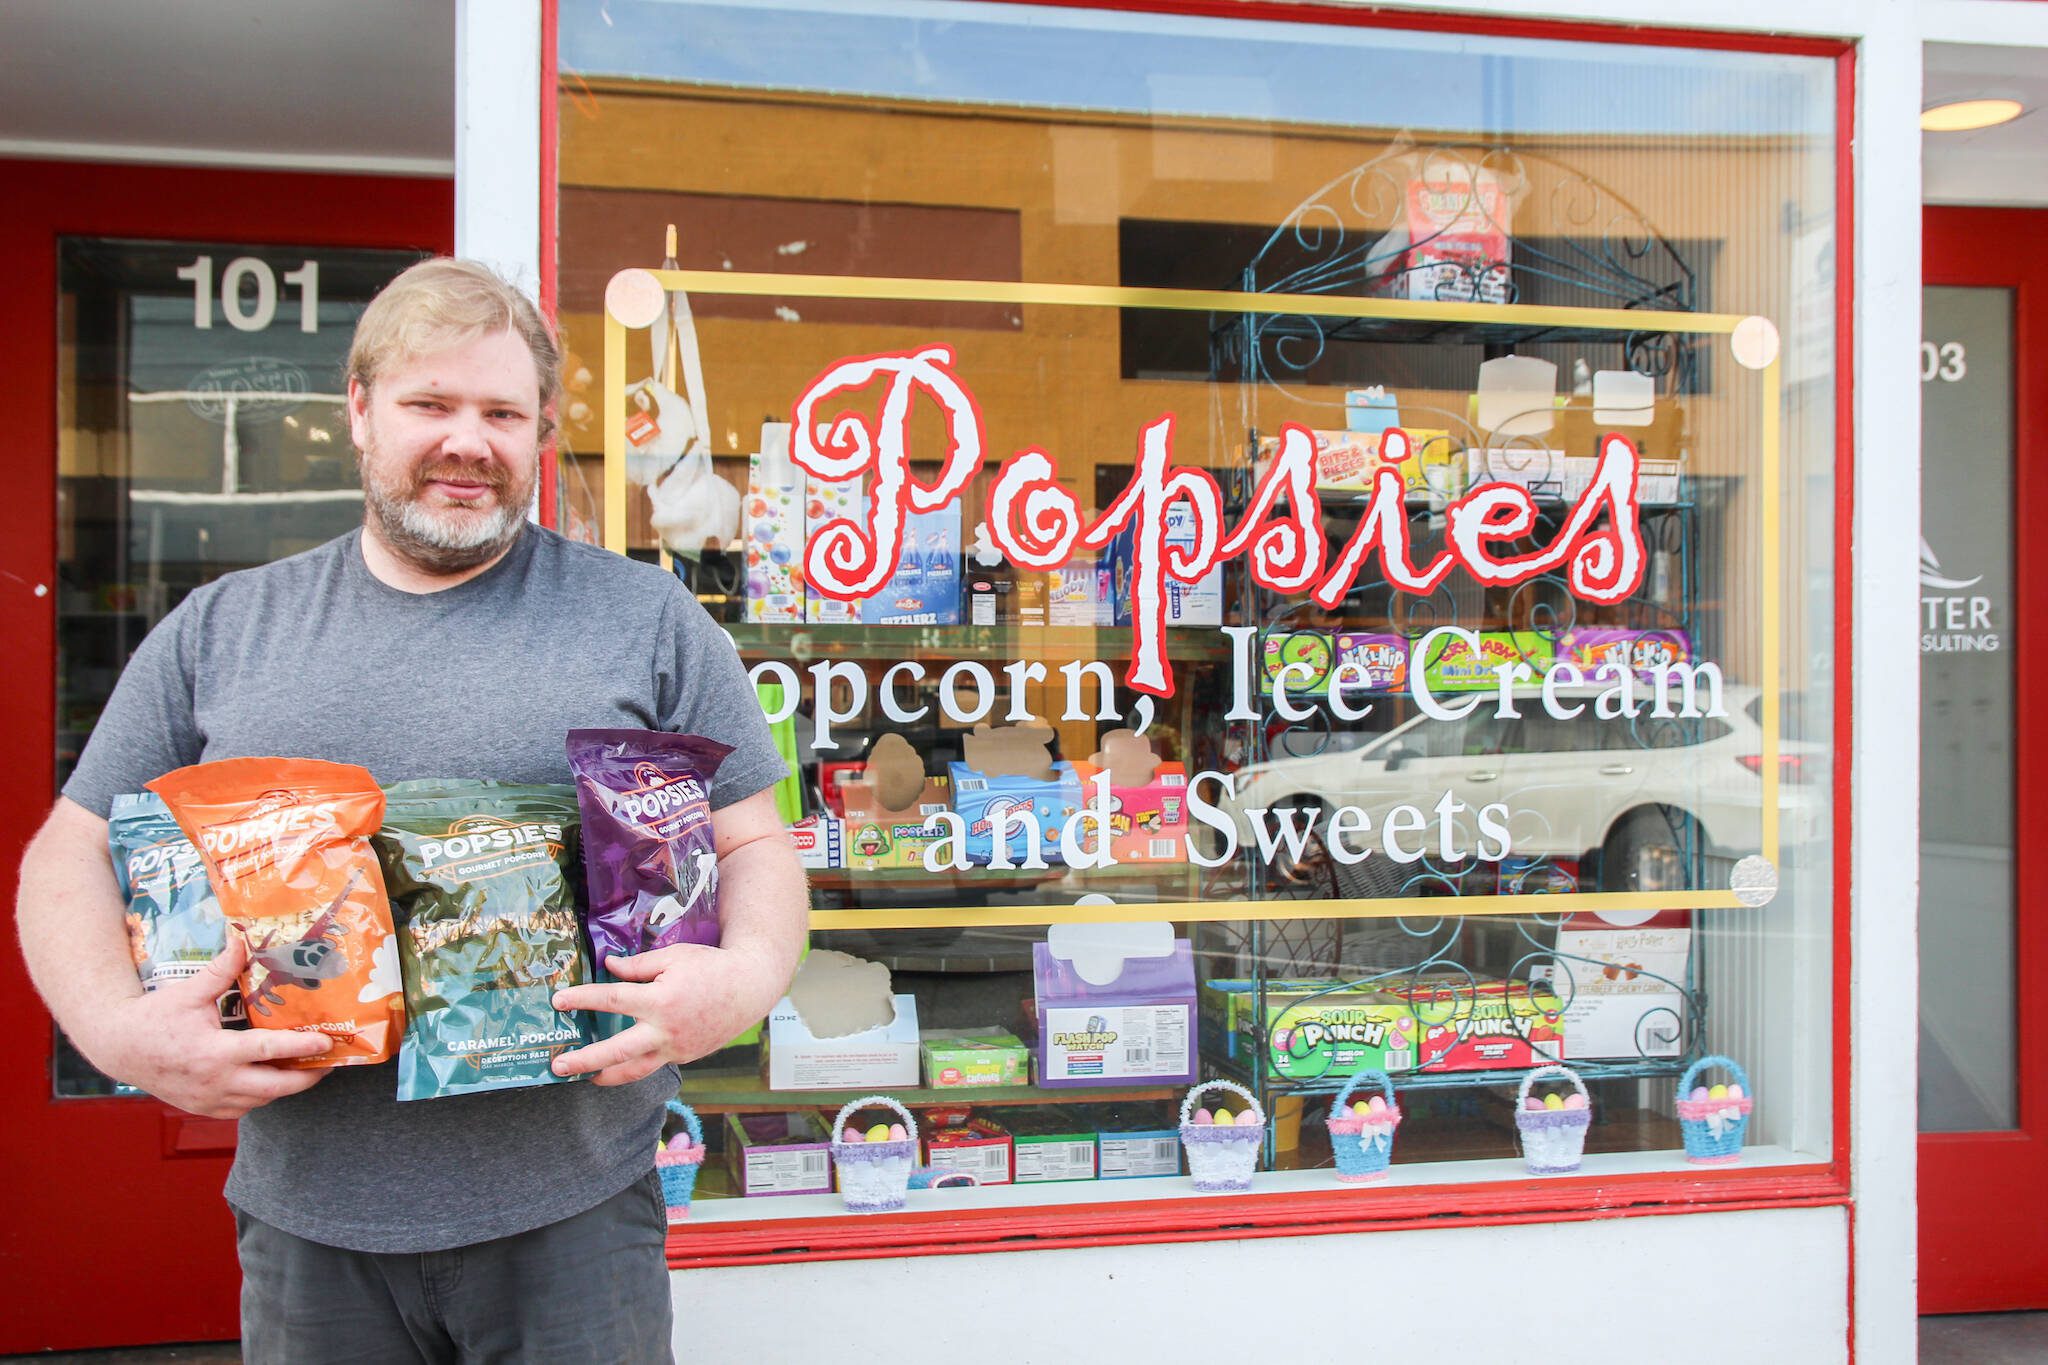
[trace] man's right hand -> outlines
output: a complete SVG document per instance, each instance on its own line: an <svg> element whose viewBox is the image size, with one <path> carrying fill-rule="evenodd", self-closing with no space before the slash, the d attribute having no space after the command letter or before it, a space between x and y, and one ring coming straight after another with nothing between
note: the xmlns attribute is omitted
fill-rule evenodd
<svg viewBox="0 0 2048 1365"><path fill-rule="evenodd" d="M235 982L247 959L246 946L238 935L230 934L228 947L192 977L113 1003L92 1033L87 1057L114 1079L131 1084L180 1109L203 1116L234 1119L270 1101L308 1089L329 1074L327 1069L286 1069L273 1063L323 1054L331 1049L331 1040L321 1033L278 1029L229 1030L221 1026L216 1002Z"/></svg>

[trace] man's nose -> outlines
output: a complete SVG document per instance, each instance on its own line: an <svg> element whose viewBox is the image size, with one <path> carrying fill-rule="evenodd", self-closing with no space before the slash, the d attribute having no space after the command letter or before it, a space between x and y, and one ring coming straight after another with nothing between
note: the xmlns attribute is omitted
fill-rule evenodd
<svg viewBox="0 0 2048 1365"><path fill-rule="evenodd" d="M454 457L469 459L487 459L491 453L484 420L481 413L460 409L452 418L443 433L443 453Z"/></svg>

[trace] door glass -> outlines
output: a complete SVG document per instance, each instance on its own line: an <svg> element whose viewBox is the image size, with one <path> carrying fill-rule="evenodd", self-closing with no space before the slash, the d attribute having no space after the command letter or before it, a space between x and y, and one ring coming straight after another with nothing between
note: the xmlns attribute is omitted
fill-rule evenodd
<svg viewBox="0 0 2048 1365"><path fill-rule="evenodd" d="M418 256L397 251L67 238L60 243L59 288L58 686L57 777L62 786L122 668L145 634L191 590L227 572L309 549L361 520L361 498L343 402L345 360L355 320L375 291ZM52 1080L58 1095L106 1095L115 1089L60 1040Z"/></svg>
<svg viewBox="0 0 2048 1365"><path fill-rule="evenodd" d="M2013 770L2011 754L2014 688L2011 656L2013 459L2012 292L2002 288L1928 287L1923 294L1922 538L1920 547L1921 751L1921 955L1919 1112L1922 1131L1970 1131L2009 1128L2016 1125Z"/></svg>

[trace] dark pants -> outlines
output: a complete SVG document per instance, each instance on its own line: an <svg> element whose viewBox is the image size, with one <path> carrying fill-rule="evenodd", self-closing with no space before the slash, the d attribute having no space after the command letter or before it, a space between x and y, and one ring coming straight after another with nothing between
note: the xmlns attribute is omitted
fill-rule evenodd
<svg viewBox="0 0 2048 1365"><path fill-rule="evenodd" d="M643 1363L671 1361L671 1289L663 1250L667 1218L658 1178L654 1172L591 1210L528 1232L451 1250L416 1254L347 1251L306 1241L237 1212L238 1248L244 1278L241 1307L244 1359L254 1365L318 1365L322 1363L575 1361Z"/></svg>

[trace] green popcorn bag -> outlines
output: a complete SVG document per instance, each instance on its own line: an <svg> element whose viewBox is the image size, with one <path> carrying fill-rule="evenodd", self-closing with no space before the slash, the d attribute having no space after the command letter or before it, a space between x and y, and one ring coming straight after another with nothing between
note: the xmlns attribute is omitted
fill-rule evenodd
<svg viewBox="0 0 2048 1365"><path fill-rule="evenodd" d="M594 1041L585 1017L553 1008L554 991L593 979L581 929L574 869L580 825L576 796L571 786L501 784L478 780L426 779L389 785L383 826L375 840L397 924L408 1023L399 1057L398 1098L402 1101L571 1081L551 1071L555 1055Z"/></svg>

